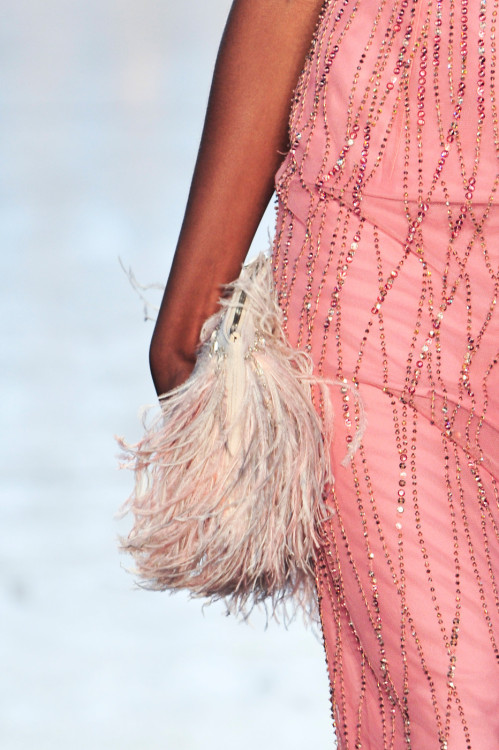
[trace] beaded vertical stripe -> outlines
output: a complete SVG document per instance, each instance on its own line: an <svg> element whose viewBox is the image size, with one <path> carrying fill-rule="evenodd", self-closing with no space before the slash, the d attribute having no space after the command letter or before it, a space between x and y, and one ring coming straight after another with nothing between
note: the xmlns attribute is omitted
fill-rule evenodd
<svg viewBox="0 0 499 750"><path fill-rule="evenodd" d="M310 352L319 373L345 381L334 395L337 427L331 451L336 482L328 497L332 515L322 529L322 544L317 563L317 581L331 690L333 720L339 749L495 750L499 747L498 488L498 319L496 310L499 246L499 126L496 96L496 54L497 0L328 0L323 6L313 43L295 92L290 119L290 149L276 177L277 227L274 248L274 274L290 342ZM367 416L367 431L349 466L340 465L360 419L349 388L358 388Z"/></svg>

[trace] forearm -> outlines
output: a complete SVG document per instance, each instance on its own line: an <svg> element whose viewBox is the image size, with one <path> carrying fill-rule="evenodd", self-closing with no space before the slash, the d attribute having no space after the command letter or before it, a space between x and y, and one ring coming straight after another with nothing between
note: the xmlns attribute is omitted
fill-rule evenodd
<svg viewBox="0 0 499 750"><path fill-rule="evenodd" d="M171 385L167 360L173 352L188 360L193 358L202 322L216 309L221 285L232 281L237 276L254 234L273 191L274 175L287 148L287 124L292 93L307 53L323 0L235 0L224 33L216 65L203 134L185 215L171 271L151 345L151 367L158 392Z"/></svg>

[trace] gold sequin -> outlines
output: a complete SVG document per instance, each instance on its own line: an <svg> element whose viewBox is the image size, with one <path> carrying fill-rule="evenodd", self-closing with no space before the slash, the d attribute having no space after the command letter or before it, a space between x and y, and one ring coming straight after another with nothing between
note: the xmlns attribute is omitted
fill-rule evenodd
<svg viewBox="0 0 499 750"><path fill-rule="evenodd" d="M477 664L498 662L498 561L497 410L497 316L499 221L499 123L496 94L496 33L498 0L364 0L327 0L294 98L290 120L290 150L277 177L278 215L273 261L279 298L291 342L311 353L318 371L346 382L334 395L338 425L333 452L338 479L328 498L331 509L317 561L317 576L331 686L332 713L340 749L399 750L404 747L491 750L499 745L499 726L485 700L499 701L498 678L471 704L467 685L480 684L469 655L472 634L477 633ZM352 383L366 401L367 433L348 469L339 465L358 427L360 413L349 389ZM384 417L378 436L377 414Z"/></svg>

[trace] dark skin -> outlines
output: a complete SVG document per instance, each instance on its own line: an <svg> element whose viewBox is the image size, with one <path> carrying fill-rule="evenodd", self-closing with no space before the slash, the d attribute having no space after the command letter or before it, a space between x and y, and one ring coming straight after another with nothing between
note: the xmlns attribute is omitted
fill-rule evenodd
<svg viewBox="0 0 499 750"><path fill-rule="evenodd" d="M171 270L151 342L150 367L157 394L164 393L183 382L192 371L202 323L216 310L222 286L237 277L254 235L273 192L275 173L288 147L288 119L292 94L309 49L323 0L234 0L223 36L216 64L203 133L184 218Z"/></svg>

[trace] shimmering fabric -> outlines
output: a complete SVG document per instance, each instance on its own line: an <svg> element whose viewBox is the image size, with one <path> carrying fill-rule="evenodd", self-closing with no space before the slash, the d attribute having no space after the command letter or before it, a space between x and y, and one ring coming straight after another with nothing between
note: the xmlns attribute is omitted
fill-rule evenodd
<svg viewBox="0 0 499 750"><path fill-rule="evenodd" d="M347 389L334 392L337 427L332 452L336 483L330 494L331 518L324 528L317 575L338 748L495 750L499 747L498 602L498 318L496 307L499 244L498 167L499 125L496 104L496 41L497 3L486 0L330 0L325 3L313 47L297 89L291 117L291 148L277 176L278 216L274 255L276 280L291 342L310 351L319 371L357 386L366 410L368 430L350 466L340 466L359 419Z"/></svg>

